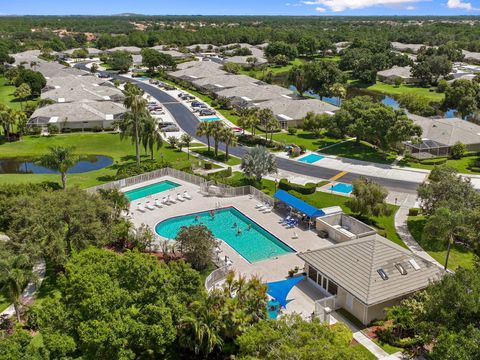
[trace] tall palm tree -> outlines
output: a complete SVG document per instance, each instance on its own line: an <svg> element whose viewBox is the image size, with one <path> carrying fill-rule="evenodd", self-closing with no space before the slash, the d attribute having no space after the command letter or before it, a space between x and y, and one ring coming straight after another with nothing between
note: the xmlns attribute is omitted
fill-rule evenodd
<svg viewBox="0 0 480 360"><path fill-rule="evenodd" d="M235 134L231 128L229 127L224 127L222 130L221 139L225 144L225 161L229 161L229 147L231 146L235 146L237 142L237 138Z"/></svg>
<svg viewBox="0 0 480 360"><path fill-rule="evenodd" d="M154 158L154 147L156 146L157 152L163 145L163 140L161 135L157 128L156 120L147 114L143 118L141 125L141 138L142 144L146 153L148 148L150 152L151 160L155 159Z"/></svg>
<svg viewBox="0 0 480 360"><path fill-rule="evenodd" d="M270 142L274 141L273 140L273 135L274 131L280 128L280 126L279 121L275 118L277 117L273 117L269 119L265 126L265 127L267 134L270 133Z"/></svg>
<svg viewBox="0 0 480 360"><path fill-rule="evenodd" d="M251 130L252 135L255 135L256 130L256 126L259 124L258 113L259 109L257 108L243 108L239 110L240 119L239 117L239 126L244 130L250 128Z"/></svg>
<svg viewBox="0 0 480 360"><path fill-rule="evenodd" d="M9 107L2 104L0 104L0 126L2 126L4 131L4 134L7 140L10 139L10 135L12 127L15 123L17 118L17 112L13 109L9 108Z"/></svg>
<svg viewBox="0 0 480 360"><path fill-rule="evenodd" d="M180 139L180 140L187 148L187 154L189 160L190 151L190 147L192 140L193 142L193 137L187 133L183 133Z"/></svg>
<svg viewBox="0 0 480 360"><path fill-rule="evenodd" d="M224 127L223 122L219 121L213 121L211 126L212 136L214 140L214 154L216 158L218 155L218 150L219 142L221 141Z"/></svg>
<svg viewBox="0 0 480 360"><path fill-rule="evenodd" d="M78 161L78 157L74 153L74 147L66 147L56 146L49 148L50 152L46 154L41 157L39 163L44 166L52 170L60 172L63 190L66 191L67 185L67 173L68 169L74 166Z"/></svg>
<svg viewBox="0 0 480 360"><path fill-rule="evenodd" d="M268 136L270 129L267 124L273 124L273 119L276 120L275 116L272 110L267 108L265 108L258 111L258 117L261 124L264 127L265 131L265 139L268 140Z"/></svg>
<svg viewBox="0 0 480 360"><path fill-rule="evenodd" d="M246 176L251 178L255 178L256 181L261 181L262 177L271 173L277 173L277 166L275 156L271 153L263 146L257 146L250 149L248 153L244 155L242 159L241 168Z"/></svg>
<svg viewBox="0 0 480 360"><path fill-rule="evenodd" d="M124 91L125 96L124 103L125 107L129 110L125 117L126 124L122 125L124 129L132 128L132 134L134 138L136 154L136 159L138 166L140 163L140 135L141 121L144 120L145 116L147 113L146 108L147 104L147 100L143 96L144 92L139 88L135 85L127 83Z"/></svg>
<svg viewBox="0 0 480 360"><path fill-rule="evenodd" d="M211 125L212 123L208 121L201 121L198 126L197 128L196 135L199 136L206 136L207 140L208 152L210 152L210 140L212 133L212 127Z"/></svg>
<svg viewBox="0 0 480 360"><path fill-rule="evenodd" d="M3 253L0 259L0 282L6 285L8 298L13 303L15 310L17 319L20 323L20 315L22 303L21 302L21 298L24 287L30 282L34 281L36 277L32 270L33 266L28 256L24 254L20 255L16 255L4 256Z"/></svg>

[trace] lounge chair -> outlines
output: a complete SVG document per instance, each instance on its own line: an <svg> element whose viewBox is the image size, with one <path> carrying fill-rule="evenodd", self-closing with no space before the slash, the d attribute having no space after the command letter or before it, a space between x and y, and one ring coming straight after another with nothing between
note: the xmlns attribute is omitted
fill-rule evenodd
<svg viewBox="0 0 480 360"><path fill-rule="evenodd" d="M292 216L290 215L287 216L287 217L279 221L280 224L287 224L288 222L292 220Z"/></svg>
<svg viewBox="0 0 480 360"><path fill-rule="evenodd" d="M156 200L155 198L155 203L154 203L156 207L161 208L163 207L162 204L158 198Z"/></svg>
<svg viewBox="0 0 480 360"><path fill-rule="evenodd" d="M148 201L146 204L146 208L150 210L155 210L155 206Z"/></svg>
<svg viewBox="0 0 480 360"><path fill-rule="evenodd" d="M288 223L287 228L291 228L295 227L298 223L298 220L293 220L292 222Z"/></svg>
<svg viewBox="0 0 480 360"><path fill-rule="evenodd" d="M185 199L191 200L193 198L186 192L188 191L184 191L183 196Z"/></svg>
<svg viewBox="0 0 480 360"><path fill-rule="evenodd" d="M161 203L165 205L169 205L167 197L163 197Z"/></svg>
<svg viewBox="0 0 480 360"><path fill-rule="evenodd" d="M271 213L273 209L273 207L268 207L264 209L263 213Z"/></svg>
<svg viewBox="0 0 480 360"><path fill-rule="evenodd" d="M177 195L177 200L181 202L184 202L185 200L179 192Z"/></svg>
<svg viewBox="0 0 480 360"><path fill-rule="evenodd" d="M167 200L169 202L173 204L176 204L176 200L174 200L174 199L169 196L171 195L168 195Z"/></svg>
<svg viewBox="0 0 480 360"><path fill-rule="evenodd" d="M137 209L139 212L146 212L146 210L143 204L139 203L138 202Z"/></svg>
<svg viewBox="0 0 480 360"><path fill-rule="evenodd" d="M298 234L295 232L294 231L292 238L293 239L298 239Z"/></svg>
<svg viewBox="0 0 480 360"><path fill-rule="evenodd" d="M262 208L260 207L264 207L264 204L262 203L257 203L255 207L257 209Z"/></svg>

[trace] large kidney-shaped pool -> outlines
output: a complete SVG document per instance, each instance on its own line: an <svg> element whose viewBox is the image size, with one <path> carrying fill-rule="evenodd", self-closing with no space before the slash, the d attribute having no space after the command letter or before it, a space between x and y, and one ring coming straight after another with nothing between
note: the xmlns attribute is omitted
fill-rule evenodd
<svg viewBox="0 0 480 360"><path fill-rule="evenodd" d="M215 237L225 242L250 263L255 262L282 255L295 252L294 250L252 220L236 209L232 207L214 210L214 217L212 217L210 211L186 215L168 219L157 224L155 229L157 234L163 237L171 239L175 238L180 229L184 226L203 224L210 229ZM241 230L239 234L238 229Z"/></svg>

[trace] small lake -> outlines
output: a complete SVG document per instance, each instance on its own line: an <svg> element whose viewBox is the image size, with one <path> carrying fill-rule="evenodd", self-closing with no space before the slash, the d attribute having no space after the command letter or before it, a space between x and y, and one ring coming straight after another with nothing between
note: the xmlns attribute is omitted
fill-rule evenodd
<svg viewBox="0 0 480 360"><path fill-rule="evenodd" d="M37 164L35 158L0 158L0 174L60 174L58 172ZM98 170L109 166L113 163L113 159L109 157L100 155L90 155L88 156L81 156L77 164L70 168L67 173L71 174L88 172Z"/></svg>

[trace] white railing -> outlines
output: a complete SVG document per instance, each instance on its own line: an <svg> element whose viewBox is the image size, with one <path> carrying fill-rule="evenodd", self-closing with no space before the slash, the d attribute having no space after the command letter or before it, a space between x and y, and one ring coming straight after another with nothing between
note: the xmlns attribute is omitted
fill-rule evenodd
<svg viewBox="0 0 480 360"><path fill-rule="evenodd" d="M314 312L315 316L319 318L321 322L325 322L329 323L330 317L331 312L337 309L337 306L336 295L333 295L328 297L316 300L314 304L315 304L315 308Z"/></svg>
<svg viewBox="0 0 480 360"><path fill-rule="evenodd" d="M108 189L120 189L137 184L166 176L170 176L199 186L207 181L203 178L198 176L174 169L167 167L150 172L108 183L100 185L90 188L86 189L87 192L93 193L101 189L107 190Z"/></svg>
<svg viewBox="0 0 480 360"><path fill-rule="evenodd" d="M213 271L206 279L204 284L207 291L209 292L213 289L214 289L215 285L224 280L225 280L226 276L230 270L230 266L229 265L225 265Z"/></svg>
<svg viewBox="0 0 480 360"><path fill-rule="evenodd" d="M231 187L231 186L223 184L219 184L213 181L201 183L201 192L207 196L228 197L232 197L250 195L254 197L261 202L267 203L271 206L275 205L274 204L274 199L268 195L259 190L252 186Z"/></svg>

